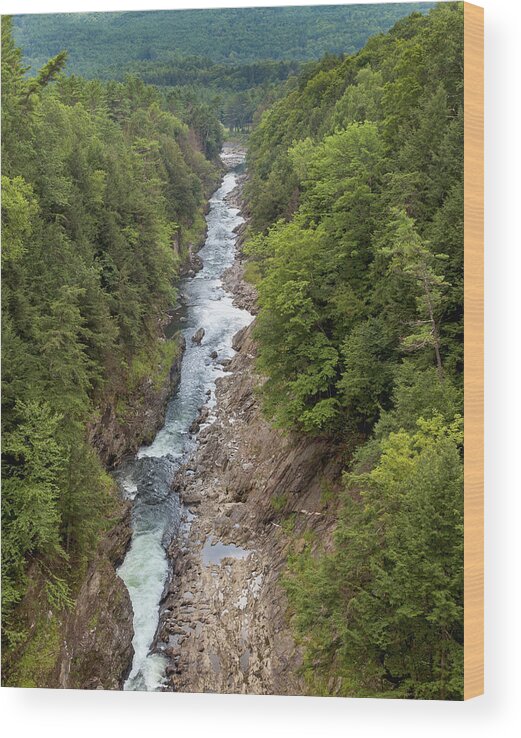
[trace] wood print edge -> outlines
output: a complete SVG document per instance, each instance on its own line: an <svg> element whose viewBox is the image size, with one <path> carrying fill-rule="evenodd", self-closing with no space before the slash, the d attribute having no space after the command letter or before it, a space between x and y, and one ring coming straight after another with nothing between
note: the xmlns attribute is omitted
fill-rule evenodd
<svg viewBox="0 0 521 738"><path fill-rule="evenodd" d="M464 3L464 390L465 436L464 493L464 700L484 693L484 394L484 316L484 144L484 12L482 7Z"/></svg>

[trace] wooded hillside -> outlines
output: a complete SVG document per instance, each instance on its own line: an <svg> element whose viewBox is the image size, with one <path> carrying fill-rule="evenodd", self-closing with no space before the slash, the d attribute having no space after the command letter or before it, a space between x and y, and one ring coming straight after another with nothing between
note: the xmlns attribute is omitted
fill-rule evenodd
<svg viewBox="0 0 521 738"><path fill-rule="evenodd" d="M343 60L327 57L299 79L298 87L266 112L251 137L249 198L253 226L247 249L250 255L249 272L259 281L260 307L256 333L260 346L259 369L268 377L263 389L265 412L282 428L323 436L343 444L348 462L333 552L317 554L317 545L294 559L287 580L295 626L305 648L311 690L321 693L451 698L462 697L463 631L463 492L462 439L463 283L463 16L461 3L441 4L427 16L415 14L399 22L387 35L371 38L362 51Z"/></svg>
<svg viewBox="0 0 521 738"><path fill-rule="evenodd" d="M388 30L397 20L418 9L427 10L433 3L398 3L382 5L344 5L267 8L237 8L111 13L83 13L15 16L15 40L24 50L24 57L33 66L38 67L63 47L69 50L71 71L89 76L111 76L132 61L166 61L173 57L203 55L215 62L237 63L264 60L297 60L316 59L327 53L351 53L360 49L371 35Z"/></svg>
<svg viewBox="0 0 521 738"><path fill-rule="evenodd" d="M113 485L87 438L87 424L94 422L106 396L120 398L123 413L125 396L145 377L156 378L158 371L168 371L176 344L161 340L166 309L175 301L175 284L181 258L191 240L202 237L204 200L218 179L218 170L200 151L216 155L221 141L208 139L209 126L198 128L196 118L208 114L194 109L191 127L171 113L159 92L135 78L105 83L61 75L67 56L62 52L45 64L34 78L26 79L20 50L13 44L10 19L2 18L2 437L3 441L2 538L2 618L5 655L26 638L22 600L32 579L46 582L44 611L65 608L95 549L98 536L107 524ZM218 121L209 119L219 137Z"/></svg>

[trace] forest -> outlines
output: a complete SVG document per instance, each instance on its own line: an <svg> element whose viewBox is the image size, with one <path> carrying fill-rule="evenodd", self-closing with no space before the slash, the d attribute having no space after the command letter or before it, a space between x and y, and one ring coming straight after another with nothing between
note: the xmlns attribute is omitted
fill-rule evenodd
<svg viewBox="0 0 521 738"><path fill-rule="evenodd" d="M215 63L251 63L261 60L277 60L300 61L319 58L327 53L351 53L360 49L371 35L386 31L399 19L416 10L428 10L434 3L399 3L382 6L375 5L315 6L264 8L233 8L142 12L21 15L14 18L14 35L16 43L24 50L24 57L31 66L38 68L63 48L68 48L70 71L89 77L111 77L133 61L168 61L172 58L201 55L201 51Z"/></svg>
<svg viewBox="0 0 521 738"><path fill-rule="evenodd" d="M163 339L164 314L175 301L181 262L204 232L204 209L220 178L218 156L226 132L252 129L247 140L245 274L259 292L254 336L258 347L257 372L265 378L260 394L264 416L284 435L317 439L343 458L343 473L336 489L324 491L335 527L332 541L310 540L291 555L282 578L291 629L303 653L303 672L309 694L459 700L463 694L463 20L462 3L414 4L178 12L63 15L58 49L55 16L2 18L2 443L2 644L8 656L29 638L23 604L38 582L48 609L70 607L99 540L110 526L115 501L114 482L86 435L108 396L121 408L141 379L164 373L178 347ZM203 38L199 14L211 16L213 33ZM137 28L142 44L128 43Z"/></svg>
<svg viewBox="0 0 521 738"><path fill-rule="evenodd" d="M341 695L461 699L463 655L463 465L462 461L463 267L463 6L449 3L399 21L388 34L371 38L361 52L340 60L328 57L299 79L298 87L264 113L249 142L249 202L253 228L247 247L251 262L249 272L258 284L260 309L255 333L260 345L259 369L268 378L262 389L265 412L279 428L331 439L331 444L341 443L348 458L333 550L315 556L310 549L293 557L285 580L293 613L293 623L305 650L305 667L312 693L327 694L333 683Z"/></svg>
<svg viewBox="0 0 521 738"><path fill-rule="evenodd" d="M13 29L15 41L23 49L24 61L35 70L63 48L68 50L67 71L91 78L122 79L129 73L150 84L169 88L180 107L195 102L207 104L225 125L233 130L247 130L252 125L255 113L278 97L283 83L297 73L302 63L329 54L349 53L362 47L370 35L385 31L400 18L417 8L425 12L433 3L407 3L384 6L343 6L230 9L165 12L87 13L15 16Z"/></svg>
<svg viewBox="0 0 521 738"><path fill-rule="evenodd" d="M106 526L114 496L114 485L86 437L86 428L107 396L125 397L143 376L156 376L171 359L172 345L162 340L162 321L166 310L175 300L175 282L187 245L201 237L203 206L219 178L218 169L201 151L216 157L221 139L210 142L206 110L192 109L189 122L176 118L158 91L134 77L122 82L89 81L61 74L67 59L63 52L51 59L32 77L26 78L20 50L13 44L10 19L2 18L2 423L3 434L2 499L2 618L4 653L25 639L23 611L17 607L33 582L44 579L47 600L57 607L68 605ZM220 124L212 118L216 133L220 136Z"/></svg>

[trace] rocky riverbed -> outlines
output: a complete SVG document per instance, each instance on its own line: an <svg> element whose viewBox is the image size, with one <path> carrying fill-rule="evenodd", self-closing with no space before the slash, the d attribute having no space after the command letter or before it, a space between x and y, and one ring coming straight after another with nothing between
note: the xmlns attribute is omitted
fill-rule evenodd
<svg viewBox="0 0 521 738"><path fill-rule="evenodd" d="M193 426L199 437L197 447L176 473L173 484L184 505L182 531L168 549L172 570L163 596L155 649L168 657L166 689L178 691L265 694L303 694L306 687L299 672L301 653L291 634L286 596L280 580L290 552L301 550L308 539L326 540L331 534L331 519L324 501L327 487L337 482L343 460L324 442L278 432L261 415L257 390L262 381L254 370L256 347L250 326L236 334L233 345L237 353L226 367L228 373L217 381L216 405L211 412L203 408L201 422ZM255 298L253 286L244 284L240 239L237 258L225 277L228 289L232 288L239 306L250 305Z"/></svg>

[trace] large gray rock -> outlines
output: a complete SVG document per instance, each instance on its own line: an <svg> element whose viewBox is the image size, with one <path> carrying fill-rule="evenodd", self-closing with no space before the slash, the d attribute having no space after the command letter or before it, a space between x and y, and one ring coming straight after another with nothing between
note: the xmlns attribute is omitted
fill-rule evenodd
<svg viewBox="0 0 521 738"><path fill-rule="evenodd" d="M201 327L196 332L192 337L191 341L195 344L200 345L205 334L205 329Z"/></svg>

